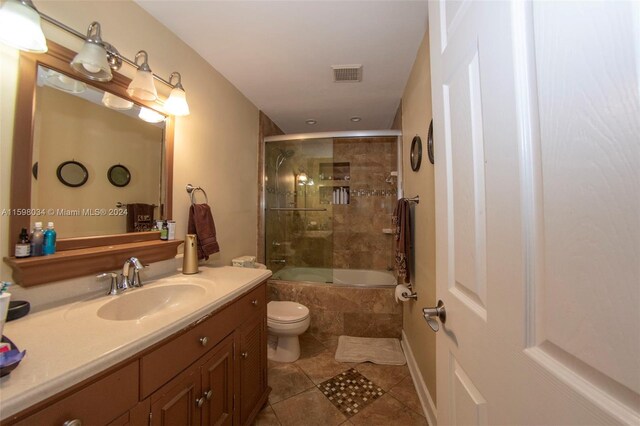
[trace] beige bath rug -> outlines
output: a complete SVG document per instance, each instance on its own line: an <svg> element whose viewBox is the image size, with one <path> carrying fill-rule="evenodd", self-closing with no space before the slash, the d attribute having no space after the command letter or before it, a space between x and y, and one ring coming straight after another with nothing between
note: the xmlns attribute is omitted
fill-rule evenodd
<svg viewBox="0 0 640 426"><path fill-rule="evenodd" d="M338 342L335 358L338 362L365 362L367 361L378 364L395 365L403 365L407 363L399 340L394 338L368 338L362 337L340 336Z"/></svg>

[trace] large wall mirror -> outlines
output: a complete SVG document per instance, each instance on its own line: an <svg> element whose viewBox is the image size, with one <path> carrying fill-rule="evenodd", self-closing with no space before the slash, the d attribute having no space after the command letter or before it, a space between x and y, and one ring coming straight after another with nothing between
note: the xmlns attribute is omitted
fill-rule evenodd
<svg viewBox="0 0 640 426"><path fill-rule="evenodd" d="M171 219L171 203L173 140L173 119L150 110L157 106L129 99L126 94L129 79L115 72L112 82L102 83L88 80L72 72L69 63L76 53L49 41L49 53L41 55L21 53L19 84L15 119L11 195L11 207L34 215L13 215L10 220L11 236L17 236L21 227L30 229L35 221L54 221L62 250L122 242L137 241L135 236L127 236L127 204L149 206L155 219ZM78 186L65 185L55 175L60 164L70 161L80 163L87 168L87 181ZM114 165L123 165L129 173L127 185L113 185L108 176ZM156 123L140 118L151 112L159 118ZM35 163L38 171L37 175L32 173ZM104 236L114 236L105 241Z"/></svg>

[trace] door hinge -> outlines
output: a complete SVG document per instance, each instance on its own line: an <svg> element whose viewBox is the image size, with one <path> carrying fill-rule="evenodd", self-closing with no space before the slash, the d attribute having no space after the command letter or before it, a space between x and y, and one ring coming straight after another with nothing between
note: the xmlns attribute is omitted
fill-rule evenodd
<svg viewBox="0 0 640 426"><path fill-rule="evenodd" d="M150 412L149 415L149 426L153 425L152 424L152 412Z"/></svg>

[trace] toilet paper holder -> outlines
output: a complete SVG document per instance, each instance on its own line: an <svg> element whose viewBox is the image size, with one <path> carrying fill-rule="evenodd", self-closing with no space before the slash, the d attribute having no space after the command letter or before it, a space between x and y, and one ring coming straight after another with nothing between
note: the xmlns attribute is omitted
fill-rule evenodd
<svg viewBox="0 0 640 426"><path fill-rule="evenodd" d="M404 292L403 291L402 296L407 298L409 299L412 299L417 300L418 296L416 292L411 291L411 293Z"/></svg>

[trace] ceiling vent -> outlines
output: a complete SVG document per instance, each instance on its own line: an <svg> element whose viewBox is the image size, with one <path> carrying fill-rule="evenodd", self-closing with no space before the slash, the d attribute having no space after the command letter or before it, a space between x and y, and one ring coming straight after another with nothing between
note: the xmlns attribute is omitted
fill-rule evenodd
<svg viewBox="0 0 640 426"><path fill-rule="evenodd" d="M334 82L362 82L362 65L332 65L334 80Z"/></svg>

